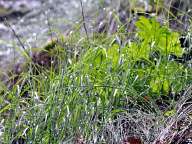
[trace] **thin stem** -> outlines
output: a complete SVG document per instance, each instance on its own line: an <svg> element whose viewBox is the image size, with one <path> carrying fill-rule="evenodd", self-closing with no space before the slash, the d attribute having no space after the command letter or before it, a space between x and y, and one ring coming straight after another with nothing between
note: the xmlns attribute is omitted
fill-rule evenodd
<svg viewBox="0 0 192 144"><path fill-rule="evenodd" d="M83 20L83 26L87 37L88 43L89 41L88 30L87 29L85 21L85 16L83 6L82 0L78 0L80 1L81 9L82 16Z"/></svg>
<svg viewBox="0 0 192 144"><path fill-rule="evenodd" d="M4 24L8 26L11 30L13 33L13 34L16 38L22 48L27 55L28 57L29 55L24 45L18 35L9 22L5 19L4 20Z"/></svg>

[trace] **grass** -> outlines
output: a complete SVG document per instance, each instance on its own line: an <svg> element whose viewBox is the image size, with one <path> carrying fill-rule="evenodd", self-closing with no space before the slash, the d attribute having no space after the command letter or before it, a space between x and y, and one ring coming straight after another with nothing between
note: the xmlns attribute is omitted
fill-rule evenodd
<svg viewBox="0 0 192 144"><path fill-rule="evenodd" d="M11 89L3 89L0 100L0 117L3 127L2 143L76 143L123 143L130 137L136 136L146 143L155 143L159 141L170 143L175 140L178 136L183 137L182 132L192 126L187 122L191 122L191 102L190 104L191 93L192 73L191 68L184 64L177 62L176 59L170 59L170 54L180 58L185 52L181 47L179 41L179 33L172 31L166 26L162 26L153 18L149 19L142 16L136 23L137 30L133 41L125 44L126 34L122 33L122 29L116 33L111 35L97 33L87 41L87 37L80 35L79 29L67 37L58 36L58 41L53 46L51 41L45 48L51 59L48 67L37 63L30 59L26 67L27 70L21 73L18 81L13 85ZM185 91L179 102L172 98L182 91ZM185 127L175 126L179 122L185 123ZM175 134L174 127L182 129Z"/></svg>

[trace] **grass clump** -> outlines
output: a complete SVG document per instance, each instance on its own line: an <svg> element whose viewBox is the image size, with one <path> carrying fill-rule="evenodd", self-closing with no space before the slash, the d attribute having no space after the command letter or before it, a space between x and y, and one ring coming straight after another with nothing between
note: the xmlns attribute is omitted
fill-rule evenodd
<svg viewBox="0 0 192 144"><path fill-rule="evenodd" d="M170 31L168 27L160 25L154 18L150 19L141 17L136 23L137 31L135 41L128 43L121 43L117 40L125 36L119 33L109 36L103 34L90 38L88 43L85 38L80 38L76 33L65 40L58 41L58 45L55 49L59 48L63 53L57 52L58 57L57 68L50 64L50 68L40 72L36 73L32 70L34 64L29 68L29 72L22 73L22 82L14 84L11 90L7 90L2 96L2 104L0 114L0 118L3 120L4 128L2 143L8 143L20 142L33 143L116 143L126 141L126 137L136 135L144 142L153 142L158 135L165 117L156 102L161 96L165 96L169 97L171 93L178 93L192 83L192 72L190 68L175 61L170 59L171 54L178 57L183 55L183 50L180 45L179 40L179 33ZM73 51L69 51L72 46ZM78 41L78 45L74 44ZM74 35L76 40L74 42Z"/></svg>

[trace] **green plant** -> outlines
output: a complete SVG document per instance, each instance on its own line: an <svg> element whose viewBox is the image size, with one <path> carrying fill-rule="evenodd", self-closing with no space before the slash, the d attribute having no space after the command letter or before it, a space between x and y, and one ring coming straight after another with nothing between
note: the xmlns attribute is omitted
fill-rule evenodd
<svg viewBox="0 0 192 144"><path fill-rule="evenodd" d="M137 90L142 90L144 89L137 85L143 83L140 81L146 81L142 87L150 88L151 92L159 94L163 91L163 94L167 94L172 90L176 92L180 91L187 80L186 75L188 68L180 64L173 61L169 61L169 56L172 55L180 56L183 54L183 50L180 45L179 40L179 33L170 31L166 26L161 26L154 18L148 19L140 16L140 19L136 22L136 26L138 30L137 35L138 42L133 42L126 46L122 47L117 44L110 45L107 47L95 47L86 52L79 65L84 72L91 76L92 80L95 84L98 80L101 85L110 77L108 76L114 77L111 75L117 75L120 73L125 73L128 71L130 71L128 79L132 81L123 83L135 83L135 87L137 87Z"/></svg>
<svg viewBox="0 0 192 144"><path fill-rule="evenodd" d="M142 76L147 75L149 76L146 84L151 88L152 92L159 93L163 90L167 94L174 86L174 91L178 91L182 89L175 86L180 84L179 83L183 82L183 77L185 77L185 71L188 71L188 68L184 68L182 65L172 61L169 61L169 56L172 55L180 56L183 54L183 50L180 45L179 40L179 33L170 31L166 26L162 26L154 19L148 19L143 17L139 17L141 18L136 22L136 26L138 29L137 36L138 34L138 42L134 42L129 45L123 50L124 56L129 57L127 60L132 62L136 67L134 71L135 75ZM179 81L175 83L174 77L181 76L177 80Z"/></svg>
<svg viewBox="0 0 192 144"><path fill-rule="evenodd" d="M155 101L158 95L168 95L169 91L177 92L185 88L186 85L191 83L191 77L192 73L189 68L174 61L169 61L169 55L173 54L177 56L181 56L183 52L178 41L179 35L178 33L170 31L168 27L160 25L154 18L150 19L142 17L135 23L137 28L135 41L125 45L114 41L115 37L126 37L119 34L110 36L103 34L89 39L89 42L77 32L64 39L59 40L59 50L52 54L60 54L57 71L53 67L36 75L30 71L26 72L21 75L21 80L25 80L23 84L15 84L11 90L7 89L2 98L1 103L4 103L0 111L0 118L4 119L5 130L3 139L3 143L8 143L22 139L28 143L73 143L76 139L80 138L89 143L109 143L108 137L109 131L107 128L109 125L116 130L123 129L123 121L128 121L127 117L131 114L135 114L134 108L138 109L142 111L140 115L133 115L132 121L139 117L143 120L144 111L147 113L144 118L149 118L148 113L152 112L153 116L150 122L157 118L162 118L161 112L156 107L151 109L150 101L153 97ZM122 140L123 136L115 135L117 143ZM48 45L47 49L52 48L52 45ZM145 100L145 96L151 98ZM170 115L175 114L171 111ZM117 120L122 118L124 120Z"/></svg>

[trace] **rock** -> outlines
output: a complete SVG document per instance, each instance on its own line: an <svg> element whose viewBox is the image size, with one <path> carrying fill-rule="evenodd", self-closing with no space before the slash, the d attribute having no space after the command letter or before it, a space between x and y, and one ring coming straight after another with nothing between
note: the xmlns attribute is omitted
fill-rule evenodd
<svg viewBox="0 0 192 144"><path fill-rule="evenodd" d="M35 0L15 0L11 1L1 0L0 3L0 18L6 18L4 17L8 18L17 16L21 16L27 13L33 9L34 9L40 6L41 3L39 1Z"/></svg>

